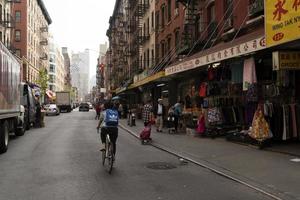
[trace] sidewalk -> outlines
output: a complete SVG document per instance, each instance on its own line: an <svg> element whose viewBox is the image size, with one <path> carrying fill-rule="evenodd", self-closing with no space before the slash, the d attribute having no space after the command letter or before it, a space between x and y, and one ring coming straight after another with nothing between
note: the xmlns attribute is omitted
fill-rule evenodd
<svg viewBox="0 0 300 200"><path fill-rule="evenodd" d="M234 143L226 141L224 138L219 138L215 139L194 137L183 134L168 134L166 129L164 129L163 133L157 133L155 128L153 126L151 136L153 140L152 144L175 153L196 161L221 172L255 186L284 199L300 199L300 192L299 188L300 184L300 163L292 162L290 160L296 157L290 155L272 152ZM126 120L120 120L121 126L137 136L138 136L143 128L143 124L140 120L136 122L137 126L129 127Z"/></svg>

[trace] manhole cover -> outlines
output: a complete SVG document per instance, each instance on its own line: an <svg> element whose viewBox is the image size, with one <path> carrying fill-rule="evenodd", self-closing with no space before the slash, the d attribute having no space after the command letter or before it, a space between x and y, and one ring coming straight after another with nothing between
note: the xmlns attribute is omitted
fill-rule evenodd
<svg viewBox="0 0 300 200"><path fill-rule="evenodd" d="M151 169L162 170L172 169L176 168L176 166L172 164L164 162L152 162L147 164L147 168Z"/></svg>

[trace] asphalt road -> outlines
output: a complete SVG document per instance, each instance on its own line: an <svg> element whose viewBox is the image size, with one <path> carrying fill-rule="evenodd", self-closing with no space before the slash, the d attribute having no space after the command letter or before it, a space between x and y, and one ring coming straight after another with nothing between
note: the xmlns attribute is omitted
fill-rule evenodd
<svg viewBox="0 0 300 200"><path fill-rule="evenodd" d="M176 157L147 145L141 145L139 141L124 131L119 130L115 168L110 176L102 166L99 150L99 137L95 129L97 123L94 119L94 112L79 112L75 110L71 113L64 113L59 116L46 117L46 127L41 129L31 129L22 137L12 139L7 153L0 155L0 199L41 200L56 199L89 200L97 199L106 200L148 200L161 199L168 200L229 199L244 199L268 199L267 197L248 188L224 178L209 171L190 163L182 165ZM173 166L173 169L150 169L149 165L154 163L154 168L157 163L169 164L161 166Z"/></svg>

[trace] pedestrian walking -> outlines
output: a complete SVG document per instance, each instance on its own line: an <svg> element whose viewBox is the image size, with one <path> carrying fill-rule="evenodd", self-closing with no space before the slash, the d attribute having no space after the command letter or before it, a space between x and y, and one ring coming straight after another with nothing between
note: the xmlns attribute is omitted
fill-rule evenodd
<svg viewBox="0 0 300 200"><path fill-rule="evenodd" d="M121 119L123 114L124 109L123 111L123 105L120 103L118 107L118 112L120 120Z"/></svg>
<svg viewBox="0 0 300 200"><path fill-rule="evenodd" d="M96 115L95 120L99 120L100 119L101 107L100 103L97 103L95 107L96 113Z"/></svg>
<svg viewBox="0 0 300 200"><path fill-rule="evenodd" d="M163 124L164 117L165 113L165 108L163 104L163 100L162 99L158 99L158 103L154 110L154 115L156 119L157 132L162 132Z"/></svg>
<svg viewBox="0 0 300 200"><path fill-rule="evenodd" d="M178 126L179 118L181 117L182 113L182 103L181 101L177 103L174 105L174 120L175 132L179 131L178 130Z"/></svg>
<svg viewBox="0 0 300 200"><path fill-rule="evenodd" d="M146 126L151 122L152 118L153 108L151 104L153 102L150 100L148 100L146 104L143 107L143 116L144 126Z"/></svg>

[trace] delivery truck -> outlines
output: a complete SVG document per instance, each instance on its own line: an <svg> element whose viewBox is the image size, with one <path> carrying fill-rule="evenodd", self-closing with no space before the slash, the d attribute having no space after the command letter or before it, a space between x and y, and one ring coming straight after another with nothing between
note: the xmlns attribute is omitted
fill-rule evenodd
<svg viewBox="0 0 300 200"><path fill-rule="evenodd" d="M60 110L60 112L71 112L72 110L71 97L70 92L64 91L59 91L61 92L56 92L56 104Z"/></svg>
<svg viewBox="0 0 300 200"><path fill-rule="evenodd" d="M20 64L18 61L0 41L0 153L6 152L8 148L9 138L10 133L14 133L18 136L23 135L25 131L24 116L24 107L20 103L21 99L20 90Z"/></svg>

